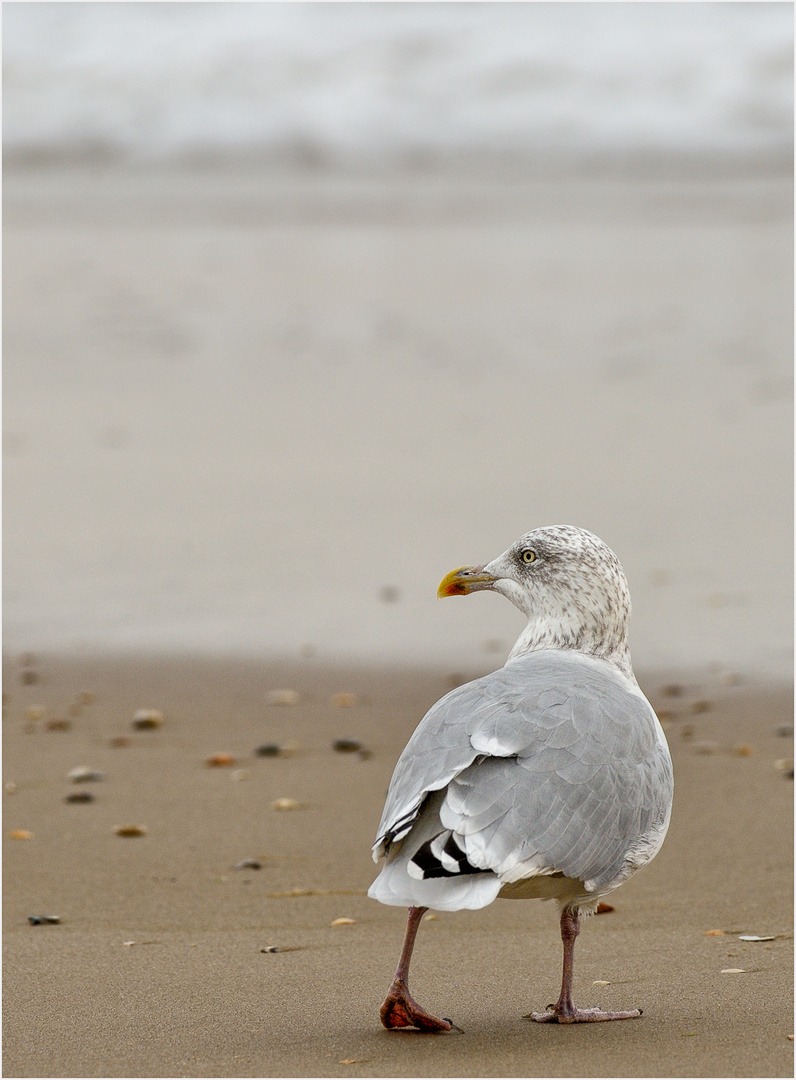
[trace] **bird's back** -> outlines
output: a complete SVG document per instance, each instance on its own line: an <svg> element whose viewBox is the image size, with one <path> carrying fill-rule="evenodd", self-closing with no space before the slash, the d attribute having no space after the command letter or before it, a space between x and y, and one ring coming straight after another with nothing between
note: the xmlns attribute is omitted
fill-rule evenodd
<svg viewBox="0 0 796 1080"><path fill-rule="evenodd" d="M468 874L488 904L503 886L507 894L523 895L520 883L532 877L558 875L584 883L586 893L605 893L654 856L663 840L668 823L673 787L671 763L663 734L655 714L636 684L607 663L571 651L534 651L481 679L455 689L432 707L409 740L394 772L373 852L389 856L382 877L392 875L390 896L400 874L416 881L407 895L413 903L423 903L423 873L432 876L437 900L446 883L460 891ZM449 852L460 848L466 857L457 874L443 854L437 871L429 860L450 833ZM428 851L422 871L411 860L422 843ZM386 900L377 880L371 894ZM385 902L406 903L403 897Z"/></svg>

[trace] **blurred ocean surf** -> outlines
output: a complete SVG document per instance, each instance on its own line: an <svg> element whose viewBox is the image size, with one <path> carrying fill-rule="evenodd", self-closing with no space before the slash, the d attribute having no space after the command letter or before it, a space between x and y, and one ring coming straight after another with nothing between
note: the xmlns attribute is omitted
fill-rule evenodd
<svg viewBox="0 0 796 1080"><path fill-rule="evenodd" d="M303 167L432 169L453 161L546 166L552 158L591 161L613 155L757 156L782 161L792 145L792 4L779 3L11 3L3 11L5 161L55 162L70 158L135 163L208 163L233 158Z"/></svg>

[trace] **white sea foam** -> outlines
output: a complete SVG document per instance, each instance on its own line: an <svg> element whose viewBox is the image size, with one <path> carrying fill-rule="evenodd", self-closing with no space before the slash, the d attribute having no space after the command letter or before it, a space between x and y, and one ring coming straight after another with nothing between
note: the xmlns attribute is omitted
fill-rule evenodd
<svg viewBox="0 0 796 1080"><path fill-rule="evenodd" d="M196 150L278 152L286 149L331 161L401 159L466 151L529 154L559 149L572 153L619 149L754 151L787 148L792 134L792 5L782 3L19 3L4 8L4 136L6 149L60 153L76 146L104 147L128 159L162 160Z"/></svg>

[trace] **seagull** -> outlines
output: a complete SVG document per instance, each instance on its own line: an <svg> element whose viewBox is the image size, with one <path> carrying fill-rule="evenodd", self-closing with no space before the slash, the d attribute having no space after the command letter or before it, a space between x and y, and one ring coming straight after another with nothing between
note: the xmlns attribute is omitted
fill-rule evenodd
<svg viewBox="0 0 796 1080"><path fill-rule="evenodd" d="M374 860L386 860L367 895L384 904L409 907L408 923L396 975L379 1013L385 1028L413 1028L428 1032L448 1031L457 1026L424 1010L408 993L409 966L420 922L429 908L444 911L483 908L496 899L552 899L559 905L564 972L558 1002L526 1017L537 1022L576 1023L636 1018L642 1010L610 1011L577 1008L573 1001L573 950L583 916L594 913L600 900L658 854L669 824L673 793L672 765L663 729L633 675L627 637L631 594L618 556L592 532L563 524L530 530L489 564L456 568L440 582L439 598L488 590L502 594L529 620L501 669L452 690L431 708L412 735L395 767L373 849Z"/></svg>

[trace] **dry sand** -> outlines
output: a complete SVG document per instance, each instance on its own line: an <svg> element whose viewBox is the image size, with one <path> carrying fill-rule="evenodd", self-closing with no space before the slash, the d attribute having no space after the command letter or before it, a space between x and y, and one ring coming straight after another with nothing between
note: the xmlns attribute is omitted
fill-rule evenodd
<svg viewBox="0 0 796 1080"><path fill-rule="evenodd" d="M665 673L640 679L663 717L674 755L677 791L670 833L658 859L614 895L615 910L588 922L577 948L576 995L581 1004L644 1008L640 1021L566 1027L532 1025L521 1015L554 999L561 973L556 913L548 904L499 901L484 911L441 915L423 924L413 968L413 988L425 1007L454 1019L467 1033L438 1036L383 1031L377 1017L402 940L404 913L369 901L364 894L375 873L368 851L396 756L425 709L451 685L446 670L388 670L194 659L66 659L48 656L5 661L5 1076L791 1076L792 787L774 762L792 756L792 740L774 730L792 721L790 689L753 680L724 686L717 675ZM162 728L135 731L130 720L140 707L163 711ZM372 756L333 752L331 743L342 736L361 740ZM72 784L66 773L81 764L106 774L101 782ZM297 743L293 756L255 757L257 745ZM268 692L286 688L298 692L298 705L269 705ZM122 839L112 829L129 823L146 826L146 836ZM207 767L204 760L218 751L235 756L231 767ZM67 804L64 797L82 789L96 795L93 803ZM269 808L279 797L297 800L301 807L284 813ZM29 915L60 915L60 925L30 925ZM339 692L358 696L348 708L330 702ZM770 942L743 943L739 934L773 935ZM260 870L234 870L245 858L262 862ZM50 729L48 720L69 720L69 730ZM10 839L13 830L30 831L31 839Z"/></svg>

